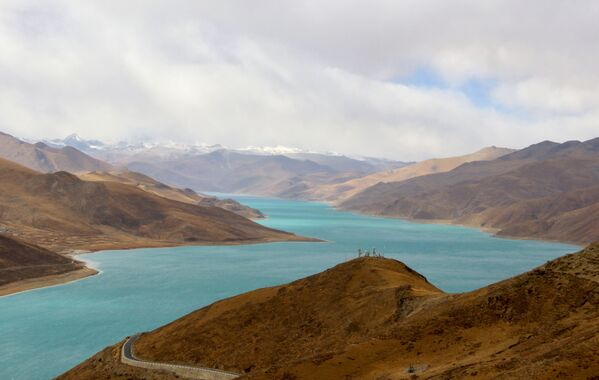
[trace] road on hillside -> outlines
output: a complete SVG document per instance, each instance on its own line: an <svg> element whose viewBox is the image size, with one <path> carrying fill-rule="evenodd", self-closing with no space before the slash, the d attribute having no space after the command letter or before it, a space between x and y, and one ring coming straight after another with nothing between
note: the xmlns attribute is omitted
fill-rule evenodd
<svg viewBox="0 0 599 380"><path fill-rule="evenodd" d="M128 338L122 346L121 357L121 361L125 364L148 369L159 369L173 372L197 379L212 380L231 380L240 376L240 374L209 368L178 365L165 363L145 361L139 359L134 355L133 346L138 339L140 335L139 333Z"/></svg>

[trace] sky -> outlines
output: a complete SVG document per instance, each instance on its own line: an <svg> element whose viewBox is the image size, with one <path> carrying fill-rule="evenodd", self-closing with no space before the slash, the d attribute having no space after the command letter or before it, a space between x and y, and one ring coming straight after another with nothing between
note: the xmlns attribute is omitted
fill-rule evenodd
<svg viewBox="0 0 599 380"><path fill-rule="evenodd" d="M492 145L519 148L544 140L583 140L599 136L599 1L586 0L459 0L279 1L176 0L160 1L130 0L65 1L0 0L0 130L27 139L60 138L75 132L87 139L220 144L231 147L281 145L319 151L410 160L461 154Z"/></svg>

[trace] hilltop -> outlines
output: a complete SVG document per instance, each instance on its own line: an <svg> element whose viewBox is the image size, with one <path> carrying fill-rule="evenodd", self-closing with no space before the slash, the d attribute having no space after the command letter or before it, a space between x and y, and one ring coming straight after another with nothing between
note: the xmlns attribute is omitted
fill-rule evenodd
<svg viewBox="0 0 599 380"><path fill-rule="evenodd" d="M314 378L391 379L418 378L435 379L456 378L509 379L590 378L599 371L599 246L595 243L579 253L568 255L513 278L468 293L445 294L412 269L395 260L371 257L355 259L318 274L285 285L257 290L214 303L142 336L135 345L136 355L146 360L221 368L242 373L244 379L310 379ZM120 343L104 350L60 377L60 379L88 379L100 377L139 379L173 378L171 374L130 367L119 362Z"/></svg>

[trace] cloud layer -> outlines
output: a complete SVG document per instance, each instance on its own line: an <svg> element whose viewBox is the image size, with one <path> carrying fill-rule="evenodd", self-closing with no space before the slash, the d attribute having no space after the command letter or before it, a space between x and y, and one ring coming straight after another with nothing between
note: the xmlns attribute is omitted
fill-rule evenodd
<svg viewBox="0 0 599 380"><path fill-rule="evenodd" d="M599 51L595 37L599 34L599 4L594 1L415 1L212 1L54 1L4 0L0 5L0 129L27 138L62 137L74 131L87 138L110 140L170 140L188 142L220 143L234 147L280 144L308 149L404 159L416 159L467 152L490 144L519 147L542 140L588 139L599 135ZM427 82L415 74L427 72L435 79ZM468 90L479 83L478 91Z"/></svg>

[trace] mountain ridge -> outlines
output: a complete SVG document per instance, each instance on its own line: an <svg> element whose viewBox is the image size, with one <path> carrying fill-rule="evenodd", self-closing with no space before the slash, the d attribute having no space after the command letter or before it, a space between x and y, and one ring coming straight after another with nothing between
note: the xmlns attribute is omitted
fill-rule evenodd
<svg viewBox="0 0 599 380"><path fill-rule="evenodd" d="M56 146L74 145L91 155L108 162L117 167L143 173L169 185L203 191L264 195L288 198L308 198L307 190L317 184L333 183L361 176L381 170L405 166L406 163L390 160L366 158L357 159L334 153L321 153L286 147L235 149L226 148L220 145L168 144L121 144L111 145L82 139L78 137L61 140L51 140L47 142Z"/></svg>
<svg viewBox="0 0 599 380"><path fill-rule="evenodd" d="M443 158L435 158L422 161L407 166L394 169L388 171L378 172L344 182L333 184L323 185L314 189L310 192L310 196L317 200L323 200L330 201L337 204L380 182L398 182L412 178L430 174L450 171L464 163L475 161L483 161L495 159L515 151L511 149L492 146L484 148L472 153L459 156Z"/></svg>
<svg viewBox="0 0 599 380"><path fill-rule="evenodd" d="M597 207L589 203L589 197L570 197L571 202L560 212L555 211L550 219L539 218L542 207L537 206L536 212L527 214L520 213L520 220L510 220L528 226L519 231L515 228L509 229L505 222L500 222L499 214L505 214L509 210L516 211L512 206L518 203L545 199L545 207L551 206L551 198L586 189L586 193L595 193L599 178L599 138L582 142L567 142L563 144L543 142L490 161L480 161L465 163L448 172L426 175L392 183L379 183L357 194L341 203L340 208L372 214L423 220L440 220L479 227L499 229L498 235L559 240L583 244L599 239L599 222L587 211L580 214L586 217L578 223L582 228L575 231L564 229L565 224L559 222L560 215L578 208ZM579 205L573 208L572 202L577 198Z"/></svg>
<svg viewBox="0 0 599 380"><path fill-rule="evenodd" d="M98 170L109 170L113 167L111 165L88 155L71 146L67 146L60 148L53 148L42 142L32 144L18 139L6 133L0 132L0 158L16 162L22 165L38 171L45 172L67 171L77 173Z"/></svg>

